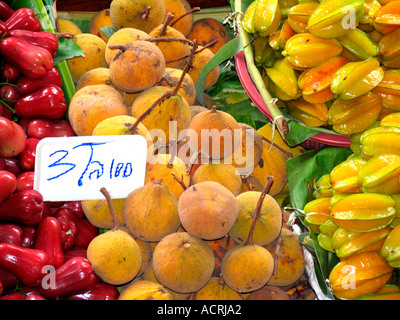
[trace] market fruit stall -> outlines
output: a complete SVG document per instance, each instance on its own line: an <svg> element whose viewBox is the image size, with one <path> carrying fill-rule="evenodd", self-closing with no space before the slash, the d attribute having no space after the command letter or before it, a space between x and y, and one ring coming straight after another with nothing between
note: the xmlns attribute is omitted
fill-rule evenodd
<svg viewBox="0 0 400 320"><path fill-rule="evenodd" d="M205 3L182 0L104 1L88 2L85 10L74 1L13 0L10 5L0 1L0 54L2 60L0 122L0 300L238 300L398 300L400 171L398 99L399 38L400 16L397 1L333 1L311 2L260 0Z"/></svg>

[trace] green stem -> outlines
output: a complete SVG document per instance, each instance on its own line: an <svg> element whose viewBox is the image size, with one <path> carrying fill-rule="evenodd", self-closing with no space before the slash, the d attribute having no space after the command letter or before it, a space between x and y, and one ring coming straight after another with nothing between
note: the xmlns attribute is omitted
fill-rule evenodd
<svg viewBox="0 0 400 320"><path fill-rule="evenodd" d="M274 99L266 88L265 83L258 69L254 63L254 57L248 33L244 30L242 26L241 21L243 15L242 10L242 5L241 0L235 0L235 8L236 14L235 19L237 27L237 31L239 35L241 41L246 62L249 73L253 81L269 111L273 119L276 124L279 131L284 138L288 133L288 126L286 120L283 116L277 105L275 104Z"/></svg>

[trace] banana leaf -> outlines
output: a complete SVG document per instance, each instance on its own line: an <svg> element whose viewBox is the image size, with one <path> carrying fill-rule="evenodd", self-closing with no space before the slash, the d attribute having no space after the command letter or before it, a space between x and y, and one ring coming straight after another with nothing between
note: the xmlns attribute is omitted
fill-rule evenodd
<svg viewBox="0 0 400 320"><path fill-rule="evenodd" d="M300 224L304 232L298 239L307 247L314 257L316 262L314 265L319 287L324 294L333 298L326 284L325 280L329 278L330 271L339 261L335 254L327 251L320 247L317 239L317 235L310 230L304 222L304 216L302 210L307 203L312 199L308 185L313 185L314 179L318 180L322 176L331 172L334 167L345 160L352 152L349 148L331 147L327 147L317 150L310 150L299 156L287 161L287 165L288 181L291 207L295 211L297 220Z"/></svg>

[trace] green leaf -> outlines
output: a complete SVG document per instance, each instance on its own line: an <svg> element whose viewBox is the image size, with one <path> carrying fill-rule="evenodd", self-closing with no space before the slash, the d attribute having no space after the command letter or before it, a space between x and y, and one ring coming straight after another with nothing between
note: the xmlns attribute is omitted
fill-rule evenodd
<svg viewBox="0 0 400 320"><path fill-rule="evenodd" d="M70 39L64 38L58 38L59 46L59 48L54 59L53 60L55 64L60 62L61 61L70 59L76 57L83 56L84 54L82 50L75 42Z"/></svg>
<svg viewBox="0 0 400 320"><path fill-rule="evenodd" d="M218 50L218 51L214 56L204 67L199 74L196 83L196 94L198 101L199 99L200 104L204 106L203 93L204 93L205 83L206 78L209 72L220 65L220 64L229 59L242 50L240 39L237 37L231 40Z"/></svg>
<svg viewBox="0 0 400 320"><path fill-rule="evenodd" d="M100 29L106 37L110 38L117 30L118 29L111 25L101 28Z"/></svg>
<svg viewBox="0 0 400 320"><path fill-rule="evenodd" d="M296 212L303 209L304 207L312 198L307 187L308 181L312 187L314 178L317 180L325 174L330 173L335 166L346 160L348 156L352 154L352 150L348 148L332 147L326 147L321 149L308 151L298 157L288 160L286 165L288 176L288 182L291 206ZM298 213L296 216L306 231L314 249L312 253L315 258L315 270L320 288L325 295L331 295L327 287L325 281L329 276L331 269L337 264L339 260L333 253L327 251L320 247L317 239L317 235L312 232L304 223L304 216Z"/></svg>

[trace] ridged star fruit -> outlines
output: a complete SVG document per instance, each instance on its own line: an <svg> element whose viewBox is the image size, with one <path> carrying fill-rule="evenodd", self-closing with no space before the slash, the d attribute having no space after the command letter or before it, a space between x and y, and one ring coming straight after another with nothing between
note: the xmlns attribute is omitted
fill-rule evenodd
<svg viewBox="0 0 400 320"><path fill-rule="evenodd" d="M287 61L286 59L278 59L272 68L265 68L265 71L271 81L270 86L273 86L272 90L274 94L278 98L285 101L295 99L298 93L297 78L295 71Z"/></svg>
<svg viewBox="0 0 400 320"><path fill-rule="evenodd" d="M324 103L311 104L311 103L299 99L297 100L287 101L287 107L289 111L289 114L306 125L310 127L318 127L325 126L328 121L328 109L326 104Z"/></svg>
<svg viewBox="0 0 400 320"><path fill-rule="evenodd" d="M275 53L273 49L269 44L269 39L264 37L255 37L253 41L254 59L255 65L258 67L264 68L273 66L276 60L275 57Z"/></svg>
<svg viewBox="0 0 400 320"><path fill-rule="evenodd" d="M288 14L288 11L293 7L299 4L299 1L297 0L279 0L278 3L280 8L281 14L283 18L287 18Z"/></svg>
<svg viewBox="0 0 400 320"><path fill-rule="evenodd" d="M382 80L384 75L384 71L380 64L379 60L375 58L369 58L369 59L357 62L350 62L338 70L334 76L332 81L331 88L332 92L339 98L345 100L357 98L367 93L378 85Z"/></svg>
<svg viewBox="0 0 400 320"><path fill-rule="evenodd" d="M400 155L400 128L394 127L390 127L378 126L380 127L372 128L367 130L362 134L360 138L361 148L361 154L364 158L368 159L376 155L389 153L392 154L396 154Z"/></svg>
<svg viewBox="0 0 400 320"><path fill-rule="evenodd" d="M252 34L258 34L266 38L278 29L281 17L278 0L256 0L250 4L245 11L242 18L242 25L245 31Z"/></svg>
<svg viewBox="0 0 400 320"><path fill-rule="evenodd" d="M338 70L350 61L344 57L338 56L332 58L317 65L301 73L301 74L298 78L298 86L302 91L303 99L311 103L322 103L327 102L333 99L334 95L331 90L330 87L333 77Z"/></svg>
<svg viewBox="0 0 400 320"><path fill-rule="evenodd" d="M400 192L400 155L390 154L380 154L382 155L377 155L368 160L364 167L362 167L358 175L358 183L361 184L361 188L362 192L374 193L378 193L390 195L395 194Z"/></svg>
<svg viewBox="0 0 400 320"><path fill-rule="evenodd" d="M297 33L291 28L291 27L287 20L286 20L282 23L282 27L281 27L269 37L269 43L272 48L277 51L283 50L285 46L287 41L294 35Z"/></svg>
<svg viewBox="0 0 400 320"><path fill-rule="evenodd" d="M348 135L366 130L369 127L377 120L382 108L382 102L378 95L371 92L368 93L355 99L347 100L336 99L329 109L328 114L328 123L332 126L332 130L341 134Z"/></svg>
<svg viewBox="0 0 400 320"><path fill-rule="evenodd" d="M290 8L287 16L287 20L289 24L295 32L299 33L303 33L308 32L307 30L308 20L310 15L317 6L319 5L319 1L311 1L309 2L303 2L296 5Z"/></svg>
<svg viewBox="0 0 400 320"><path fill-rule="evenodd" d="M348 159L335 166L330 173L330 183L332 187L334 194L341 193L357 193L361 192L361 186L357 180L359 172L364 165L365 165L367 161L361 158L355 158L353 159Z"/></svg>
<svg viewBox="0 0 400 320"><path fill-rule="evenodd" d="M332 236L334 232L339 228L329 219L320 225L320 232L317 237L317 240L320 246L324 249L331 252L335 253L335 251L332 246Z"/></svg>
<svg viewBox="0 0 400 320"><path fill-rule="evenodd" d="M400 27L400 8L399 4L395 1L390 1L384 5L379 8L370 11L370 15L373 20L373 24L376 30L384 34L386 34Z"/></svg>
<svg viewBox="0 0 400 320"><path fill-rule="evenodd" d="M364 0L325 0L319 4L311 14L308 21L307 31L317 36L332 39L341 37L347 34L351 28L355 28L364 17Z"/></svg>
<svg viewBox="0 0 400 320"><path fill-rule="evenodd" d="M388 262L388 264L394 268L400 268L400 226L396 226L390 233L387 238L386 238L381 250L381 254L384 259Z"/></svg>
<svg viewBox="0 0 400 320"><path fill-rule="evenodd" d="M335 251L337 257L341 259L346 259L351 256L359 253L372 251L376 252L380 251L384 242L386 238L390 233L392 229L390 226L385 227L385 228L368 232L353 232L343 228L338 228L332 236L332 246Z"/></svg>
<svg viewBox="0 0 400 320"><path fill-rule="evenodd" d="M345 35L343 37L339 37L338 40L344 48L348 50L358 58L362 60L377 56L379 53L379 46L372 38L369 34L357 28L351 30Z"/></svg>
<svg viewBox="0 0 400 320"><path fill-rule="evenodd" d="M389 68L400 68L400 44L398 40L400 36L400 28L399 28L383 36L378 43L379 47L379 56L382 60L383 65Z"/></svg>
<svg viewBox="0 0 400 320"><path fill-rule="evenodd" d="M380 120L380 126L389 127L400 127L400 112L396 112L387 115Z"/></svg>
<svg viewBox="0 0 400 320"><path fill-rule="evenodd" d="M350 144L350 148L353 152L356 155L360 156L361 154L361 146L360 139L362 135L365 131L370 129L372 128L379 127L380 125L380 121L375 121L373 124L363 131L356 133L351 134L349 137Z"/></svg>
<svg viewBox="0 0 400 320"><path fill-rule="evenodd" d="M304 208L304 212L305 216L304 221L307 226L315 233L319 233L320 231L319 227L323 223L330 219L330 197L321 198L312 200L307 203Z"/></svg>
<svg viewBox="0 0 400 320"><path fill-rule="evenodd" d="M393 269L378 252L365 252L353 256L338 263L331 271L329 277L329 281L334 294L339 299L348 300L352 300L367 294L372 294L384 287L391 277L393 273Z"/></svg>
<svg viewBox="0 0 400 320"><path fill-rule="evenodd" d="M365 232L372 231L384 228L390 224L395 215L395 201L390 196L381 194L371 193L355 193L340 198L331 202L331 220L340 227L356 232Z"/></svg>
<svg viewBox="0 0 400 320"><path fill-rule="evenodd" d="M395 216L390 225L393 229L394 228L400 224L400 194L393 194L395 195L391 195L391 196L395 202L395 209L396 211Z"/></svg>
<svg viewBox="0 0 400 320"><path fill-rule="evenodd" d="M314 186L313 197L317 199L323 197L331 197L332 195L332 186L330 182L330 175L329 173L322 176L315 182Z"/></svg>
<svg viewBox="0 0 400 320"><path fill-rule="evenodd" d="M299 33L290 38L287 42L284 51L282 51L282 55L286 57L289 61L295 67L302 69L313 67L333 57L338 56L342 53L343 47L336 39L324 39L309 33Z"/></svg>
<svg viewBox="0 0 400 320"><path fill-rule="evenodd" d="M392 70L386 70L383 77L382 81L371 91L376 94L381 98L382 102L382 106L395 111L400 111L400 70L396 70L390 69ZM400 39L400 32L399 37Z"/></svg>

